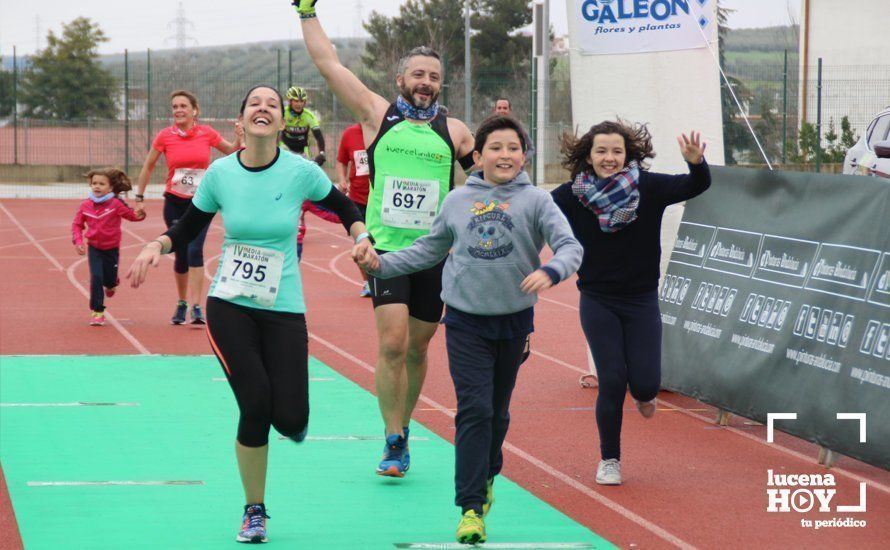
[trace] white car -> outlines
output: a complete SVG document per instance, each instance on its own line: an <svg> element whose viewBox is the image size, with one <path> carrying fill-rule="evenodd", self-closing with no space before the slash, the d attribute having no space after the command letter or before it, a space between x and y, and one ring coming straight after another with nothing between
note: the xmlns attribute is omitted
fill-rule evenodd
<svg viewBox="0 0 890 550"><path fill-rule="evenodd" d="M847 151L844 161L843 174L854 174L870 176L876 176L890 179L890 106L876 115L859 141Z"/></svg>

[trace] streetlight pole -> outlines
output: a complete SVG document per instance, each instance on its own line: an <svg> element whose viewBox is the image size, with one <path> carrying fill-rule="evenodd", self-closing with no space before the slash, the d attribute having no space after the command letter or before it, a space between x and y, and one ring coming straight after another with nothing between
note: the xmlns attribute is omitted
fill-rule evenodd
<svg viewBox="0 0 890 550"><path fill-rule="evenodd" d="M534 5L534 60L537 64L536 103L533 107L536 112L536 126L535 185L545 184L546 152L546 132L549 121L548 109L550 80L549 76L550 48L549 32L550 28L549 15L549 0L539 0Z"/></svg>
<svg viewBox="0 0 890 550"><path fill-rule="evenodd" d="M465 69L465 121L468 126L472 126L472 73L470 49L470 33L471 29L470 20L470 0L465 0L465 53L464 57Z"/></svg>

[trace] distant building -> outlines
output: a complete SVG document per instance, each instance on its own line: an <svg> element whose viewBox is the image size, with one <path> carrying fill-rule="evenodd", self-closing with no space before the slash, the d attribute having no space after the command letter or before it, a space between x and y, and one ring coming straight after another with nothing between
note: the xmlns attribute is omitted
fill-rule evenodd
<svg viewBox="0 0 890 550"><path fill-rule="evenodd" d="M890 104L890 41L887 37L888 22L890 22L890 0L861 0L849 1L827 0L801 0L800 35L800 97L799 106L801 119L815 124L817 112L817 65L820 56L823 62L822 115L823 131L833 118L839 132L840 119L846 114L858 135L863 133L875 114Z"/></svg>

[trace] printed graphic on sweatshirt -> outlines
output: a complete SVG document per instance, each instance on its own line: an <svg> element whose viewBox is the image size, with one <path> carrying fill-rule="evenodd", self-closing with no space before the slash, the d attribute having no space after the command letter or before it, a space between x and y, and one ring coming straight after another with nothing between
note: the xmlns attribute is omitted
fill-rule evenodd
<svg viewBox="0 0 890 550"><path fill-rule="evenodd" d="M511 216L506 213L509 203L501 203L496 200L490 200L487 205L481 202L475 202L469 210L474 214L466 229L473 235L473 244L467 247L468 253L475 258L493 260L507 256L513 251L514 247L511 236L514 226Z"/></svg>

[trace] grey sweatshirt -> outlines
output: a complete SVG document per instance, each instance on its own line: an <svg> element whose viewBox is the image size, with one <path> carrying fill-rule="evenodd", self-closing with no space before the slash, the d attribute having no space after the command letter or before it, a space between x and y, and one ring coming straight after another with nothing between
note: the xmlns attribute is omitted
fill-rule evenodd
<svg viewBox="0 0 890 550"><path fill-rule="evenodd" d="M526 294L519 287L525 277L541 267L540 252L546 242L555 254L545 266L563 280L575 272L581 263L583 252L566 219L548 193L531 185L528 175L523 171L513 180L502 185L484 182L479 171L471 175L464 186L449 193L433 223L429 234L416 240L410 247L381 255L379 271L369 273L385 279L430 268L447 256L442 279L442 299L446 304L463 312L479 315L500 315L518 312L533 306L537 300L536 294Z"/></svg>

